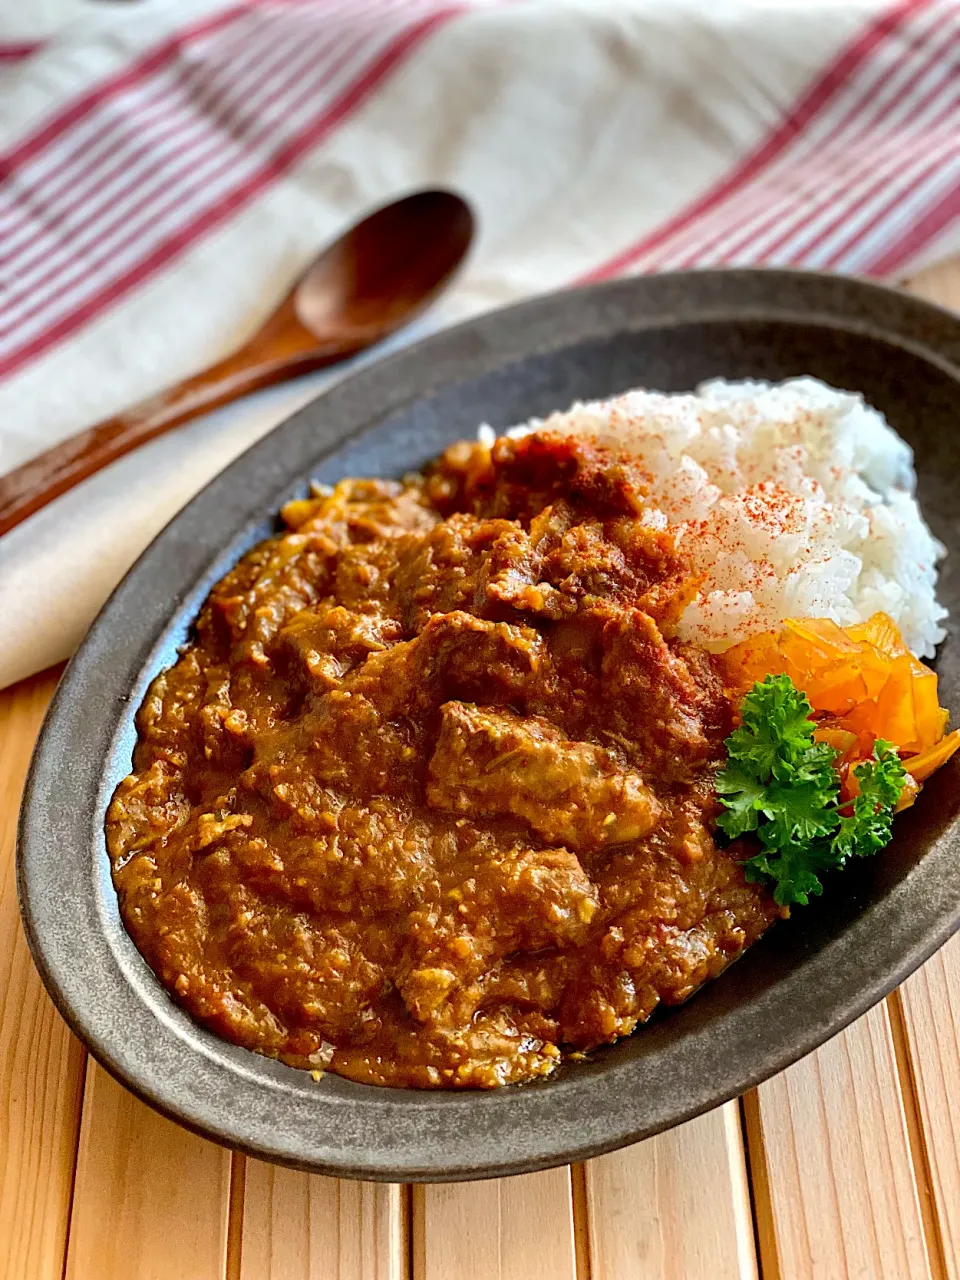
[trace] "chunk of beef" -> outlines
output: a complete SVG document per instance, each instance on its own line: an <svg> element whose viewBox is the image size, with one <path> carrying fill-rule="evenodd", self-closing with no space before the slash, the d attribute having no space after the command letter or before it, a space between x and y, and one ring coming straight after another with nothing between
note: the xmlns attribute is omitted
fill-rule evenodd
<svg viewBox="0 0 960 1280"><path fill-rule="evenodd" d="M451 701L442 708L442 729L429 765L426 795L429 805L455 812L509 815L520 818L545 839L563 843L576 850L641 838L658 822L661 805L637 773L622 770L611 752L588 743L570 741L554 726L541 718L527 718Z"/></svg>
<svg viewBox="0 0 960 1280"><path fill-rule="evenodd" d="M627 1033L659 1004L683 1000L758 937L779 911L764 888L743 878L744 851L715 842L714 766L730 728L731 703L709 655L674 642L671 630L696 584L670 530L658 530L645 513L647 477L634 459L547 430L493 447L460 443L425 479L343 481L334 490L289 504L282 515L291 529L250 552L212 591L189 647L153 683L138 714L133 776L118 785L107 818L109 848L124 921L161 981L194 1016L236 1042L302 1067L331 1069L359 1081L413 1086L488 1087L550 1073L564 1044L585 1048Z"/></svg>
<svg viewBox="0 0 960 1280"><path fill-rule="evenodd" d="M566 849L497 848L486 845L488 857L475 873L446 891L438 909L429 906L411 915L409 935L401 970L394 980L408 1009L419 1022L452 1019L461 1026L468 1021L485 995L484 980L507 954L582 945L600 905L597 891L574 854Z"/></svg>
<svg viewBox="0 0 960 1280"><path fill-rule="evenodd" d="M637 608L610 612L603 630L602 694L608 713L608 731L628 747L631 758L645 764L666 782L689 781L711 752L711 744L703 728L701 692L682 655L668 645L651 616Z"/></svg>

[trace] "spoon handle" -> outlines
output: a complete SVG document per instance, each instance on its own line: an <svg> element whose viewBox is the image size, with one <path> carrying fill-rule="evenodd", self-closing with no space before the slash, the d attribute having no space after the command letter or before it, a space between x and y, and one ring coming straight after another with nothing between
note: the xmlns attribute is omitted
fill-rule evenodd
<svg viewBox="0 0 960 1280"><path fill-rule="evenodd" d="M271 357L244 348L200 373L110 418L65 439L0 478L0 536L59 496L119 458L148 441L213 408L224 405L242 395L338 361L353 351L338 342L320 346L315 343L309 350Z"/></svg>

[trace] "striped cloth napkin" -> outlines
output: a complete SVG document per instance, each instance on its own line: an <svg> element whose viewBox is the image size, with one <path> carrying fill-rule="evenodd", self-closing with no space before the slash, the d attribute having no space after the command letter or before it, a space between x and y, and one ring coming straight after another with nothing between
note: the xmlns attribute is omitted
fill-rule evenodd
<svg viewBox="0 0 960 1280"><path fill-rule="evenodd" d="M131 0L123 5L84 0L42 0L0 20L0 470L221 357L256 327L319 247L368 208L422 185L445 185L467 194L479 212L480 234L468 268L441 304L397 341L531 293L622 274L722 264L787 264L896 278L960 246L960 0L293 0ZM327 373L251 398L153 443L41 512L0 542L0 685L67 656L117 578L170 515L226 462L330 379Z"/></svg>

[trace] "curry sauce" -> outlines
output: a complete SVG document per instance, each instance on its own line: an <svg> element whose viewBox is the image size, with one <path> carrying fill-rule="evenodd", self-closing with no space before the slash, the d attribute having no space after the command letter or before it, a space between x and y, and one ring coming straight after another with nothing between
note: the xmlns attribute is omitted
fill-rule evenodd
<svg viewBox="0 0 960 1280"><path fill-rule="evenodd" d="M424 1087L491 1087L549 1074L567 1050L586 1050L629 1033L661 1004L677 1004L736 958L778 915L767 891L744 880L736 847L717 847L713 779L734 721L734 704L710 655L671 639L673 625L696 586L670 532L644 523L646 478L637 461L542 431L519 440L455 446L428 472L400 482L353 480L284 509L287 531L255 548L214 588L176 665L156 677L138 714L133 772L115 792L107 820L108 843L125 925L160 980L194 1017L231 1041L298 1066L379 1084Z"/></svg>

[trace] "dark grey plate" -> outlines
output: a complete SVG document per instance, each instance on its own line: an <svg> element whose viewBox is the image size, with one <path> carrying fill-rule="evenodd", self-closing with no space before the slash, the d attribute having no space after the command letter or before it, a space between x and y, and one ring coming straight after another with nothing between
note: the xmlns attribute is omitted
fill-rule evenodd
<svg viewBox="0 0 960 1280"><path fill-rule="evenodd" d="M921 500L930 525L951 550L941 581L942 598L955 612L960 601L960 323L947 313L892 291L845 279L781 272L723 271L635 279L539 299L462 325L358 373L318 398L217 477L155 540L107 603L61 682L36 749L22 809L18 884L27 935L38 967L61 1012L103 1065L150 1104L201 1133L256 1155L321 1172L384 1179L441 1180L521 1172L599 1154L690 1118L759 1082L824 1041L892 989L952 933L960 921L957 818L960 807L960 764L956 759L930 782L918 806L898 818L896 840L883 854L835 878L822 901L780 924L734 968L684 1006L548 1081L481 1095L378 1089L326 1075L321 1081L225 1043L193 1023L165 994L122 928L104 849L103 820L109 796L131 763L134 711L156 671L171 663L206 592L243 552L270 531L280 503L305 491L308 477L332 482L346 474L398 474L427 460L485 420L498 428L586 397L605 396L639 384L670 391L689 389L708 376L781 378L806 373L863 393L916 448ZM939 659L943 703L960 708L960 649L953 631Z"/></svg>

